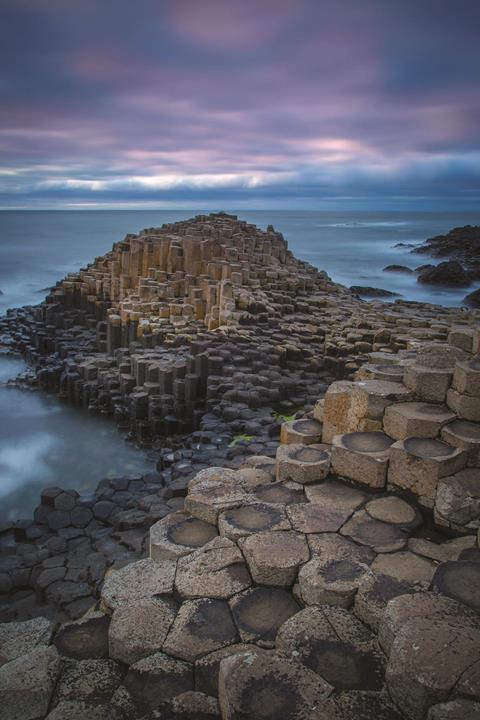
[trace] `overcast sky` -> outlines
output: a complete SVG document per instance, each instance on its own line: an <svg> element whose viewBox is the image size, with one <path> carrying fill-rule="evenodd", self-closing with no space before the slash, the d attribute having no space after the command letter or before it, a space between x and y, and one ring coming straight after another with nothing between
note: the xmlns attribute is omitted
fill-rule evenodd
<svg viewBox="0 0 480 720"><path fill-rule="evenodd" d="M338 202L375 208L394 203L415 207L420 202L445 209L480 206L480 2L476 0L120 0L0 0L0 207L105 206L109 204L200 207L327 207Z"/></svg>

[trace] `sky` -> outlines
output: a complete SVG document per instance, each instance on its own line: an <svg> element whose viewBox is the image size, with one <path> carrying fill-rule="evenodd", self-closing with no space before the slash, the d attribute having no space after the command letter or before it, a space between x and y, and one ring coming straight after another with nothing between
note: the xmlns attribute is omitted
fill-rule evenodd
<svg viewBox="0 0 480 720"><path fill-rule="evenodd" d="M448 209L480 207L480 2L473 0L157 0L0 0L0 207L175 207L326 208L337 204L355 207L420 206Z"/></svg>

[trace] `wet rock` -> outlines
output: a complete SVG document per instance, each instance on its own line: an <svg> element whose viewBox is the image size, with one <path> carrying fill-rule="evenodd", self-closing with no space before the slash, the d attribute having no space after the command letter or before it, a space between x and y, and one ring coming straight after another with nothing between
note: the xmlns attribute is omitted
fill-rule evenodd
<svg viewBox="0 0 480 720"><path fill-rule="evenodd" d="M480 562L466 560L442 562L436 570L432 580L432 589L456 600L479 612L480 610Z"/></svg>
<svg viewBox="0 0 480 720"><path fill-rule="evenodd" d="M382 270L385 272L394 272L410 274L414 272L412 269L406 266L400 265L392 264L387 266Z"/></svg>
<svg viewBox="0 0 480 720"><path fill-rule="evenodd" d="M182 604L173 623L163 647L165 652L175 657L192 662L206 654L238 641L238 634L228 605L224 600L207 599L188 600Z"/></svg>
<svg viewBox="0 0 480 720"><path fill-rule="evenodd" d="M417 280L419 283L455 287L468 287L471 283L469 275L458 261L448 261L440 263L434 267L419 273Z"/></svg>
<svg viewBox="0 0 480 720"><path fill-rule="evenodd" d="M350 286L351 292L362 297L394 297L400 295L394 292L383 289L367 286Z"/></svg>
<svg viewBox="0 0 480 720"><path fill-rule="evenodd" d="M188 554L209 542L219 534L215 526L197 518L191 517L187 512L172 512L150 528L150 557L156 560L165 560L178 558Z"/></svg>
<svg viewBox="0 0 480 720"><path fill-rule="evenodd" d="M217 699L206 695L200 692L189 691L176 696L160 705L159 710L160 716L173 720L215 720L220 719L219 707Z"/></svg>
<svg viewBox="0 0 480 720"><path fill-rule="evenodd" d="M212 652L202 657L195 662L195 686L196 690L210 696L218 697L218 679L220 664L223 659L232 655L252 651L252 645L245 643L237 643Z"/></svg>
<svg viewBox="0 0 480 720"><path fill-rule="evenodd" d="M312 605L330 604L348 608L352 603L356 592L365 574L370 573L369 566L375 556L369 549L360 547L347 539L337 535L320 534L309 536L309 544L313 554L313 558L301 568L298 578L298 593L305 604Z"/></svg>
<svg viewBox="0 0 480 720"><path fill-rule="evenodd" d="M302 720L307 717L311 720L322 720L322 705L332 690L331 686L318 675L300 664L275 654L253 648L249 653L237 654L221 661L219 677L219 699L222 716L227 720L242 720L247 717L262 719L273 719L282 716L294 720Z"/></svg>
<svg viewBox="0 0 480 720"><path fill-rule="evenodd" d="M80 660L90 658L103 658L108 657L108 630L110 622L109 616L99 612L93 612L74 622L62 625L55 635L54 643L60 655Z"/></svg>
<svg viewBox="0 0 480 720"><path fill-rule="evenodd" d="M349 537L356 542L369 547L376 553L393 552L403 549L406 545L408 536L407 532L401 524L397 524L388 523L375 519L365 510L359 510L352 517L341 529L341 534Z"/></svg>
<svg viewBox="0 0 480 720"><path fill-rule="evenodd" d="M279 588L263 587L256 587L235 596L230 602L233 617L243 642L255 642L264 647L273 647L278 630L287 619L299 611L300 607L291 594Z"/></svg>
<svg viewBox="0 0 480 720"><path fill-rule="evenodd" d="M378 648L375 637L361 622L344 609L327 606L305 608L284 623L279 632L276 645L278 650L297 660L316 672L336 689L341 691L352 690L378 691L382 689L384 681L384 656Z"/></svg>
<svg viewBox="0 0 480 720"><path fill-rule="evenodd" d="M130 666L124 680L124 685L131 697L133 702L140 711L156 707L162 702L180 694L194 689L193 666L189 663L168 656L163 653L156 653Z"/></svg>

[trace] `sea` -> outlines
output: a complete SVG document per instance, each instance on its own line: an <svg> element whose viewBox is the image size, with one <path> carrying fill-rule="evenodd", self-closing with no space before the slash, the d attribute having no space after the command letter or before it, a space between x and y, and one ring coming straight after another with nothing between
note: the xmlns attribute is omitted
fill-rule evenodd
<svg viewBox="0 0 480 720"><path fill-rule="evenodd" d="M0 523L31 516L43 487L52 485L91 492L102 478L154 469L154 461L148 453L129 444L109 420L92 416L85 411L61 404L54 397L13 386L7 382L25 369L22 359L0 355ZM412 212L241 210L221 208L263 228L271 224L283 234L294 254L328 273L333 280L348 286L355 285L378 287L398 293L404 299L454 306L461 305L465 294L476 288L462 289L431 288L417 283L415 274L383 272L384 267L393 264L414 268L429 261L426 255L410 255L410 249L430 237L448 232L451 228L467 224L480 224L480 212ZM39 303L52 285L68 273L77 270L108 250L128 233L192 217L199 210L41 210L2 210L0 218L0 315L10 308Z"/></svg>

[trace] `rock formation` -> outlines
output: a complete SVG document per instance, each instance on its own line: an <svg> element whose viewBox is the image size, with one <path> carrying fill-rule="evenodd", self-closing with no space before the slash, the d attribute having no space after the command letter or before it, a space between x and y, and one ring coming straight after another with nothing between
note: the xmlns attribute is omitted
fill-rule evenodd
<svg viewBox="0 0 480 720"><path fill-rule="evenodd" d="M197 374L197 395L191 398L198 428L175 449L163 448L157 473L101 482L95 494L85 498L58 488L45 489L34 522L14 524L0 535L0 591L11 601L0 608L0 706L7 720L285 718L286 720L450 720L476 719L480 714L480 319L478 313L396 301L393 305L366 304L289 255L278 235L267 267L277 267L276 277L251 278L259 263L248 263L248 281L152 278L152 288L184 282L182 293L169 305L169 317L162 318L151 296L140 298L142 281L122 279L117 251L128 256L139 241L116 250L58 287L45 305L11 314L2 326L14 343L36 362L39 382L81 403L127 408L130 428L147 425L153 438L185 424L187 376ZM192 305L191 289L202 290L202 316L170 314L170 305ZM191 225L227 229L243 227L230 216L196 219ZM170 227L158 247L183 248ZM279 417L294 399L299 403L291 418ZM206 287L216 287L214 303L207 305ZM277 268L290 268L295 286ZM233 292L223 305L222 288L228 286Z"/></svg>

